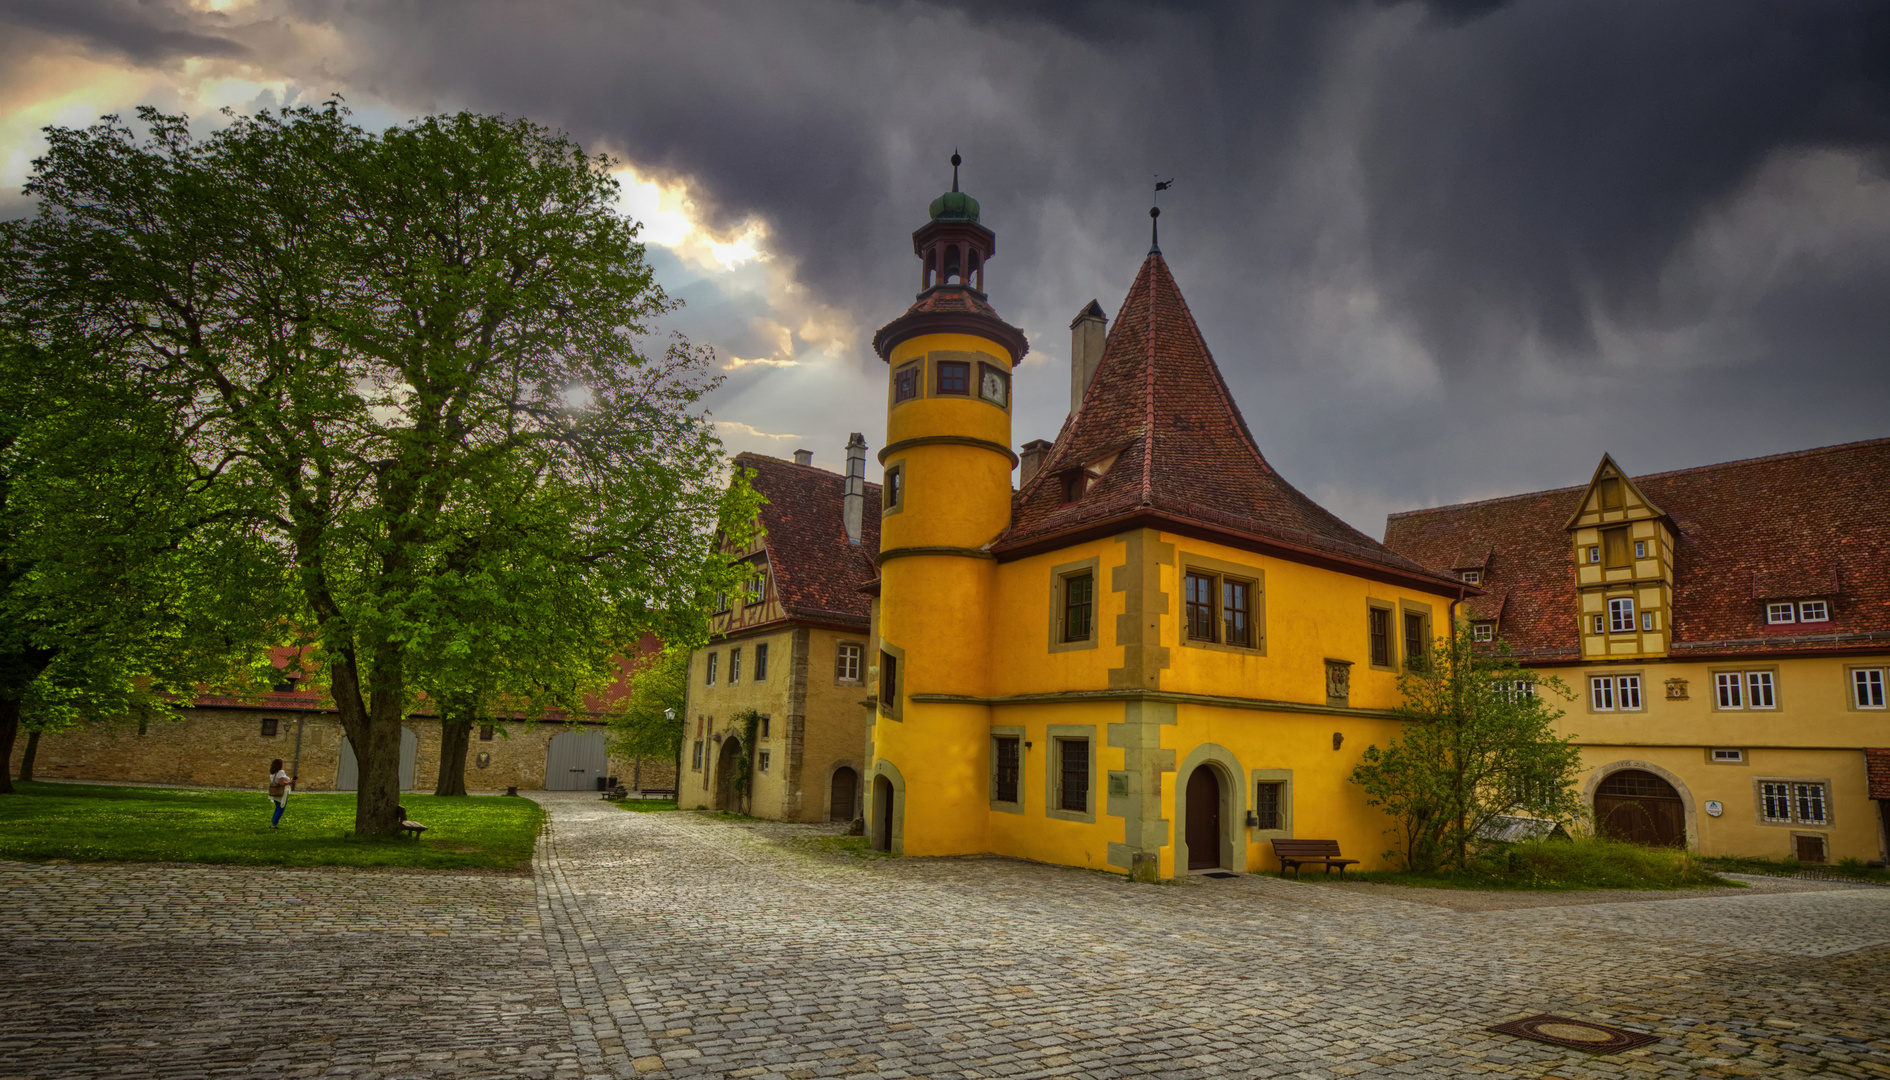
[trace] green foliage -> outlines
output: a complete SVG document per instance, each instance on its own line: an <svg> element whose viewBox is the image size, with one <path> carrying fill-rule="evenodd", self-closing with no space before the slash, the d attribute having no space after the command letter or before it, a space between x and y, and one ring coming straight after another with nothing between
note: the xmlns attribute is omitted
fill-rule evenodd
<svg viewBox="0 0 1890 1080"><path fill-rule="evenodd" d="M735 762L735 771L731 781L731 789L739 800L746 802L750 793L757 737L762 717L758 711L751 708L736 712L730 719L742 726L741 751Z"/></svg>
<svg viewBox="0 0 1890 1080"><path fill-rule="evenodd" d="M1591 837L1570 839L1549 839L1488 846L1472 856L1465 866L1444 871L1416 872L1368 872L1346 876L1423 887L1471 889L1515 889L1555 891L1581 889L1674 889L1731 885L1716 876L1706 862L1683 851L1648 847Z"/></svg>
<svg viewBox="0 0 1890 1080"><path fill-rule="evenodd" d="M1856 858L1844 858L1833 864L1806 864L1792 858L1775 860L1767 858L1747 856L1713 856L1701 858L1701 862L1717 871L1772 876L1792 876L1804 871L1814 871L1821 875L1853 879L1862 882L1890 884L1890 870L1881 866L1873 867Z"/></svg>
<svg viewBox="0 0 1890 1080"><path fill-rule="evenodd" d="M673 800L651 799L626 799L618 802L620 808L627 811L641 813L674 811L678 809L677 801Z"/></svg>
<svg viewBox="0 0 1890 1080"><path fill-rule="evenodd" d="M27 191L40 201L36 218L5 224L0 287L17 332L37 345L90 359L105 381L137 387L164 426L146 439L179 448L189 488L216 508L189 533L223 522L252 540L254 574L288 584L276 625L303 629L307 674L330 691L363 769L357 829L386 835L396 827L398 727L422 693L474 713L583 708L607 687L643 632L671 641L699 640L707 625L698 597L737 588L740 575L707 542L714 522L752 522L756 497L740 476L725 485L726 461L700 400L713 385L707 354L678 339L649 348L651 322L677 307L655 283L632 223L620 216L608 159L587 157L568 137L525 121L466 114L430 117L370 135L337 102L237 117L210 138L193 139L184 118L140 109L142 134L115 118L83 130L52 127Z"/></svg>
<svg viewBox="0 0 1890 1080"><path fill-rule="evenodd" d="M629 678L629 692L612 708L606 718L612 752L627 757L673 758L679 753L687 720L684 709L691 651L687 646L673 645L653 655L638 661Z"/></svg>
<svg viewBox="0 0 1890 1080"><path fill-rule="evenodd" d="M280 832L268 829L273 804L263 792L145 788L29 782L20 784L18 793L0 796L0 859L39 861L58 859L82 862L153 861L252 865L398 867L522 871L528 869L544 811L529 799L496 797L446 798L410 793L401 796L412 817L430 827L418 840L352 836L353 798L346 794L291 794Z"/></svg>
<svg viewBox="0 0 1890 1080"><path fill-rule="evenodd" d="M1399 739L1386 748L1368 746L1351 778L1364 789L1369 803L1397 819L1397 849L1387 854L1400 858L1408 870L1423 872L1468 869L1479 832L1497 815L1520 814L1560 821L1574 820L1583 810L1574 786L1580 767L1579 752L1570 739L1556 734L1553 722L1563 714L1546 703L1544 690L1570 697L1560 681L1520 668L1503 647L1478 647L1467 624L1458 627L1454 637L1435 640L1428 655L1398 676L1403 702L1396 711L1404 721Z"/></svg>

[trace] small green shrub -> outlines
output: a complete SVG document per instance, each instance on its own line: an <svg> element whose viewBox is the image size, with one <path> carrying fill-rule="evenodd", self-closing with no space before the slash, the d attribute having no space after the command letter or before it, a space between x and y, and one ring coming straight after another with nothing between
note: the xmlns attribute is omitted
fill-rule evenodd
<svg viewBox="0 0 1890 1080"><path fill-rule="evenodd" d="M1592 837L1579 838L1534 840L1496 846L1478 853L1467 870L1438 873L1371 872L1355 875L1363 879L1426 887L1552 890L1589 889L1669 889L1727 885L1690 853L1671 849L1651 848Z"/></svg>
<svg viewBox="0 0 1890 1080"><path fill-rule="evenodd" d="M652 799L627 799L619 802L621 808L628 811L641 813L673 811L679 809L676 800Z"/></svg>

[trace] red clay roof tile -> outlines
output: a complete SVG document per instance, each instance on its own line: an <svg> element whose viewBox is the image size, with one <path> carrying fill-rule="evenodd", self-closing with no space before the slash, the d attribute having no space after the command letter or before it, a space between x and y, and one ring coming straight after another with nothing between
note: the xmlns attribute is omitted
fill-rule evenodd
<svg viewBox="0 0 1890 1080"><path fill-rule="evenodd" d="M760 513L775 591L789 617L866 627L870 617L870 598L859 591L860 582L874 574L874 557L880 545L880 485L866 482L861 543L852 545L846 536L843 515L844 475L778 458L745 452L735 457L736 465L755 470L750 484L767 499Z"/></svg>

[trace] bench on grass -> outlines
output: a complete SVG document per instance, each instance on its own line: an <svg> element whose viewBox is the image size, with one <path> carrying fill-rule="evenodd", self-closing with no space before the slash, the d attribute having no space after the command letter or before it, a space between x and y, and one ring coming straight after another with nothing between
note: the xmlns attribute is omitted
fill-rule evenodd
<svg viewBox="0 0 1890 1080"><path fill-rule="evenodd" d="M403 833L410 834L416 841L423 832L427 831L428 827L408 818L408 810L403 804L397 807L401 820L400 828Z"/></svg>
<svg viewBox="0 0 1890 1080"><path fill-rule="evenodd" d="M653 788L642 788L639 793L639 799L675 799L677 795L677 789Z"/></svg>
<svg viewBox="0 0 1890 1080"><path fill-rule="evenodd" d="M1297 880L1302 865L1323 865L1328 876L1333 866L1339 867L1341 879L1346 866L1356 864L1360 860L1341 858L1339 845L1336 840L1302 839L1276 839L1271 841L1275 854L1280 859L1282 876L1287 868L1291 867Z"/></svg>

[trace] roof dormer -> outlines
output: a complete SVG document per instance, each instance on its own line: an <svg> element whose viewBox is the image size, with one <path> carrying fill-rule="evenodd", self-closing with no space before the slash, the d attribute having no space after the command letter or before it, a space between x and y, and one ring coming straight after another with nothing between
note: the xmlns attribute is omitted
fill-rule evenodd
<svg viewBox="0 0 1890 1080"><path fill-rule="evenodd" d="M1582 653L1588 657L1630 657L1666 654L1672 639L1672 587L1675 537L1666 512L1650 500L1609 454L1604 455L1566 527L1571 536L1576 571Z"/></svg>

